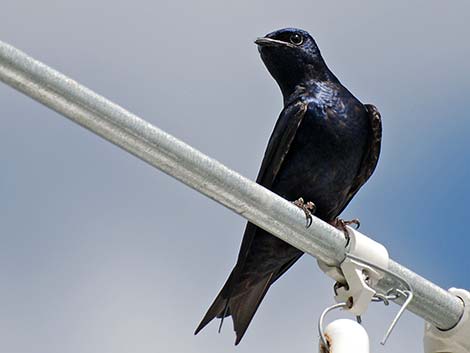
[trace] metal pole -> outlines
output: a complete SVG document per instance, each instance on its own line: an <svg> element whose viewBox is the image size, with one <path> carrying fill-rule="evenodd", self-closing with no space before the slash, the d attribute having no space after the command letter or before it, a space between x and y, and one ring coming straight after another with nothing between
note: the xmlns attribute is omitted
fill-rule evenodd
<svg viewBox="0 0 470 353"><path fill-rule="evenodd" d="M10 45L0 42L0 80L102 137L223 205L283 240L329 265L338 265L345 257L345 239L341 232L314 216L311 228L305 229L305 215L300 209L268 190L242 176L177 139L67 77L30 57ZM408 281L414 288L414 298L408 309L432 324L442 329L448 329L456 325L463 313L463 305L461 300L390 259L388 268ZM387 277L379 282L377 289L382 291L400 285L395 278Z"/></svg>

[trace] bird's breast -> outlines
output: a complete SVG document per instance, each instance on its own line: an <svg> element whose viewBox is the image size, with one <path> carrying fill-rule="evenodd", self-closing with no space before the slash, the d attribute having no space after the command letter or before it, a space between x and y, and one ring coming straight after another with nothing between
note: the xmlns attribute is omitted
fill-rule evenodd
<svg viewBox="0 0 470 353"><path fill-rule="evenodd" d="M324 219L336 217L338 210L342 209L347 201L347 195L357 173L365 151L368 135L367 123L365 113L360 109L349 103L339 101L335 105L310 103L307 111L294 139L284 162L273 186L273 191L283 193L283 197L292 200L302 197L306 200L314 202L317 206L318 216Z"/></svg>

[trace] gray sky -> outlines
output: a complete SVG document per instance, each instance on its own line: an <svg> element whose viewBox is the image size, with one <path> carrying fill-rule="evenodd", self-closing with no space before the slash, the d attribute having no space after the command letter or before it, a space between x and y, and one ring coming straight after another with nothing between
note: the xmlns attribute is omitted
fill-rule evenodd
<svg viewBox="0 0 470 353"><path fill-rule="evenodd" d="M468 93L470 88L468 1L329 1L133 1L16 1L2 3L0 39L17 47L121 105L250 178L256 176L263 152L282 104L278 88L261 63L253 39L275 29L288 26L304 28L315 37L330 68L361 101L375 103L382 113L384 128L383 152L376 173L346 210L344 217L360 217L363 231L387 246L392 257L444 287L470 287L466 215L470 198ZM0 178L0 351L5 353L122 352L311 352L317 345L316 321L322 309L332 303L332 282L317 269L314 258L304 257L269 291L240 346L235 348L231 322L227 321L220 336L215 322L196 337L191 334L224 282L235 262L245 222L234 214L42 106L0 84L0 161L3 169ZM398 308L374 305L364 319L375 352L421 351L422 321L407 313L384 348L378 343Z"/></svg>

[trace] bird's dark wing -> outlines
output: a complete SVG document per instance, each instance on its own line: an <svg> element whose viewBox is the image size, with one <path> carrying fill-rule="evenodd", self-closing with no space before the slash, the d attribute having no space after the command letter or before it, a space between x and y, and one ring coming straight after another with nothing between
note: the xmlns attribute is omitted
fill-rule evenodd
<svg viewBox="0 0 470 353"><path fill-rule="evenodd" d="M301 101L297 101L297 102L286 107L281 113L275 126L267 147L256 181L267 188L271 187L277 175L288 152L292 142L307 110L308 106L307 104Z"/></svg>
<svg viewBox="0 0 470 353"><path fill-rule="evenodd" d="M300 100L283 109L277 121L270 138L256 181L259 184L269 189L271 188L293 141L297 131L304 117L309 105ZM253 227L247 226L242 242L237 263L237 267L243 267L244 257L249 251L252 241L252 239L256 232L257 227Z"/></svg>
<svg viewBox="0 0 470 353"><path fill-rule="evenodd" d="M282 165L308 108L308 105L300 100L284 108L279 117L270 138L256 181L270 190ZM302 252L293 259L288 259L287 263L275 272L265 274L263 279L259 280L257 284L249 283L241 286L247 289L244 295L230 302L230 308L234 321L234 326L237 336L236 344L240 341L244 334L256 311L274 278L276 279L283 273L299 258ZM240 286L240 276L245 270L245 262L248 256L256 256L257 250L253 251L252 246L253 240L257 233L263 230L248 222L245 230L237 262L233 272L233 278L231 282L233 286ZM225 295L227 299L233 295L232 290L234 289L231 285ZM283 243L278 239L273 237L272 241ZM277 245L271 244L272 250L275 251Z"/></svg>
<svg viewBox="0 0 470 353"><path fill-rule="evenodd" d="M258 232L265 232L253 224L248 222L244 234L236 266L218 295L195 331L195 335L213 319L217 317L222 318L229 315L233 317L235 331L237 335L236 344L239 343L270 285L296 261L302 253L298 251L293 258L288 258L284 264L268 273L261 273L253 277L251 275L240 278L245 271L245 264L248 256L257 256L257 251L252 249L253 240ZM297 131L309 106L301 100L284 108L279 117L269 141L257 179L258 183L270 189L279 171L293 141ZM269 244L262 244L274 252L280 243L284 244L282 240L269 236L268 240ZM290 246L286 244L280 246Z"/></svg>
<svg viewBox="0 0 470 353"><path fill-rule="evenodd" d="M357 175L350 189L348 196L349 201L357 192L363 184L367 181L374 171L377 165L380 153L382 133L382 125L381 116L377 108L373 105L369 104L364 104L370 122L371 132L369 140Z"/></svg>

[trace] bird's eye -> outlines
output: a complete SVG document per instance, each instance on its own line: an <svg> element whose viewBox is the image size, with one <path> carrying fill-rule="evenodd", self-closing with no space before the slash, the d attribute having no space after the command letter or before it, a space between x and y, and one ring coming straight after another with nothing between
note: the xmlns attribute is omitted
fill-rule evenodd
<svg viewBox="0 0 470 353"><path fill-rule="evenodd" d="M303 37L299 34L295 33L290 36L290 42L295 45L298 46L302 44L303 42Z"/></svg>

